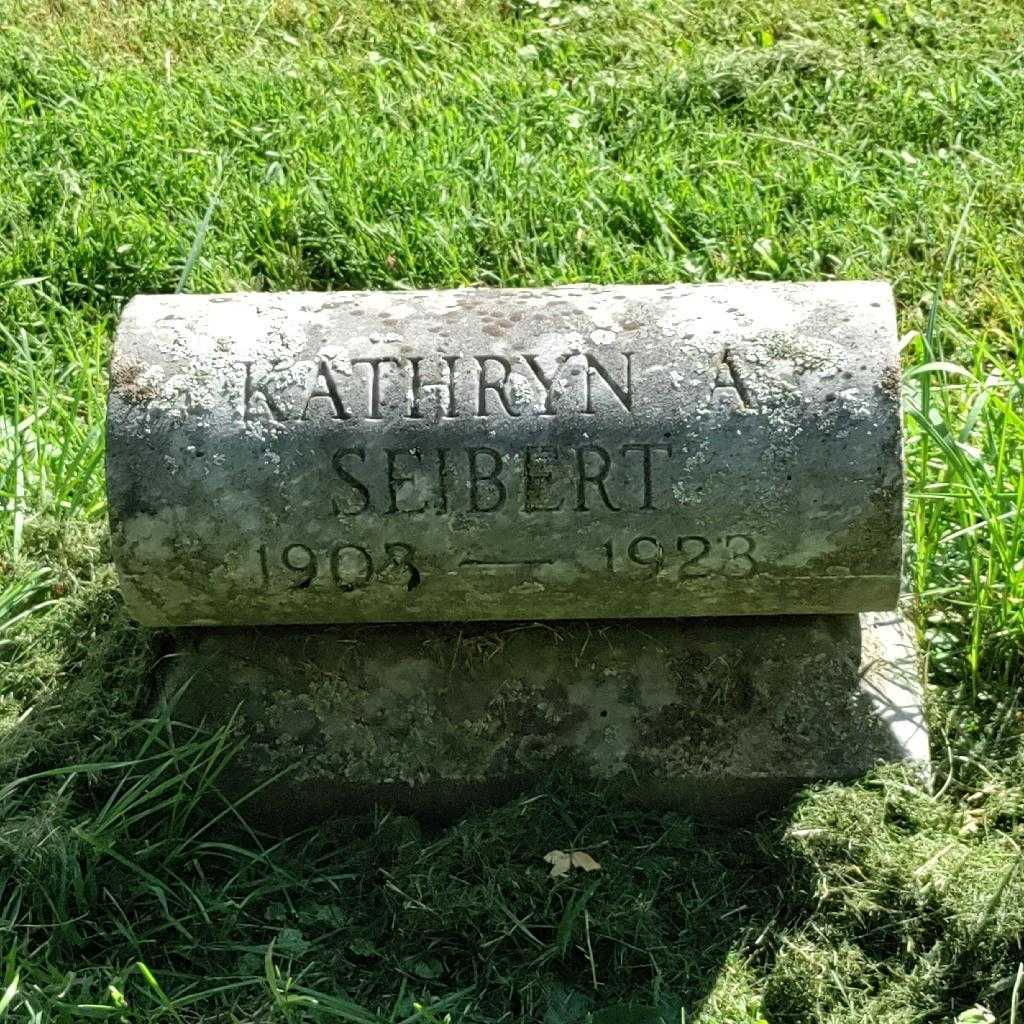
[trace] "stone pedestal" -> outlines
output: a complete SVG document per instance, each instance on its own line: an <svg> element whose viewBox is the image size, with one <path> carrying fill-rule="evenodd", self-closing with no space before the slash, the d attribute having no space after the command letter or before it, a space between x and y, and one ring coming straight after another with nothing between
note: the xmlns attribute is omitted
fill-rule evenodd
<svg viewBox="0 0 1024 1024"><path fill-rule="evenodd" d="M281 833L333 814L364 810L378 801L418 815L449 818L476 802L504 799L555 770L597 781L622 798L677 808L719 821L736 821L778 804L797 787L816 780L856 778L880 760L928 760L914 641L896 613L860 615L672 620L245 628L181 631L166 682L179 720L216 727L232 719L248 740L221 784L238 798L285 772L244 804L247 818Z"/></svg>

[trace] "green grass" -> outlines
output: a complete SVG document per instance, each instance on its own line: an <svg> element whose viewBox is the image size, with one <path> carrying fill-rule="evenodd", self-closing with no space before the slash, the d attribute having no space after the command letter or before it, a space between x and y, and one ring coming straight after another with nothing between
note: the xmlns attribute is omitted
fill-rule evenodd
<svg viewBox="0 0 1024 1024"><path fill-rule="evenodd" d="M812 0L350 2L346 0L0 0L0 1021L470 1021L619 1022L684 1019L714 1023L1024 1021L1023 712L1016 680L1024 665L1024 161L1024 6L1016 0L930 0L915 4ZM173 747L149 681L166 641L126 619L108 562L102 475L104 371L111 331L125 300L138 291L436 286L723 279L888 277L895 285L905 341L912 593L927 651L937 793L903 770L878 770L860 784L810 789L780 815L735 833L621 806L551 783L524 799L434 832L384 812L275 842L249 833L228 806L216 820L199 804L232 752L221 735ZM589 849L603 864L598 875L551 882L541 857L552 847Z"/></svg>

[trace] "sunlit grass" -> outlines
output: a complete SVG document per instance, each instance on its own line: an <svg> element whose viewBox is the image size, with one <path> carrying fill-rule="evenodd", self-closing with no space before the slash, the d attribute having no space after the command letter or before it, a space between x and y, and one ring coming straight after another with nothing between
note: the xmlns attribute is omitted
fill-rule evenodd
<svg viewBox="0 0 1024 1024"><path fill-rule="evenodd" d="M0 1020L233 1021L531 1021L609 1024L686 1018L716 1024L952 1021L979 1002L1002 1021L1019 1020L1024 792L1018 679L1024 659L1024 283L1024 6L1011 0L903 3L670 0L341 4L318 0L146 3L0 0L0 951ZM137 292L728 279L889 278L897 293L905 356L909 491L907 587L927 653L938 795L898 769L807 794L781 818L730 834L551 787L502 809L473 816L437 835L383 813L278 842L251 835L213 793L232 743L226 733L171 741L169 709L154 713L153 671L167 647L125 617L108 560L102 463L105 368L111 332L124 302ZM540 859L549 848L601 849L599 877L551 884Z"/></svg>
<svg viewBox="0 0 1024 1024"><path fill-rule="evenodd" d="M998 319L991 325L971 329L955 311L945 311L930 330L911 346L920 363L908 373L908 461L913 484L911 507L913 580L923 613L934 680L949 684L967 683L971 693L1013 693L1024 659L1024 406L1024 301L1019 284L996 262L991 300Z"/></svg>

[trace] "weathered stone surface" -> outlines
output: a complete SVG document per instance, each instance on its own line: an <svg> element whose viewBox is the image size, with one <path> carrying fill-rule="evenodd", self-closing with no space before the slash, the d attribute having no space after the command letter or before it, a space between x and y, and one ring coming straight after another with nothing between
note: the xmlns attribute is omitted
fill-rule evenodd
<svg viewBox="0 0 1024 1024"><path fill-rule="evenodd" d="M898 363L893 306L888 286L873 283L733 284L704 286L576 287L536 290L137 297L125 311L113 356L109 412L108 483L115 555L129 609L147 625L630 617L846 612L893 607L898 589L902 491Z"/></svg>
<svg viewBox="0 0 1024 1024"><path fill-rule="evenodd" d="M168 693L179 694L177 717L187 722L221 726L240 709L235 728L248 739L222 783L233 798L243 796L285 772L245 804L247 817L281 832L338 812L361 811L378 800L416 814L455 815L473 802L499 800L552 771L569 772L630 800L678 808L728 821L763 810L808 781L857 777L879 760L928 760L928 746L917 681L917 660L912 638L895 613L854 616L443 625L388 625L181 631L167 681Z"/></svg>

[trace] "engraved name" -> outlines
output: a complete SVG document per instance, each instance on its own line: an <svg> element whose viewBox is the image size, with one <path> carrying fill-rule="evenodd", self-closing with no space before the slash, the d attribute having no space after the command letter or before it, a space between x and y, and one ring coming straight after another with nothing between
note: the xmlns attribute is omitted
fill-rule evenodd
<svg viewBox="0 0 1024 1024"><path fill-rule="evenodd" d="M489 445L447 448L342 446L331 454L331 466L338 483L330 497L330 512L338 517L372 515L522 512L527 513L652 512L673 507L679 500L673 496L672 461L676 453L670 443L630 441L618 444L534 444L511 450Z"/></svg>
<svg viewBox="0 0 1024 1024"><path fill-rule="evenodd" d="M408 420L535 416L552 418L564 412L595 416L603 403L630 412L634 399L635 355L631 351L612 354L570 353L544 358L532 354L506 355L371 356L344 360L324 352L315 359L281 366L242 361L241 413L244 420L296 421L319 419L379 421L391 416Z"/></svg>

